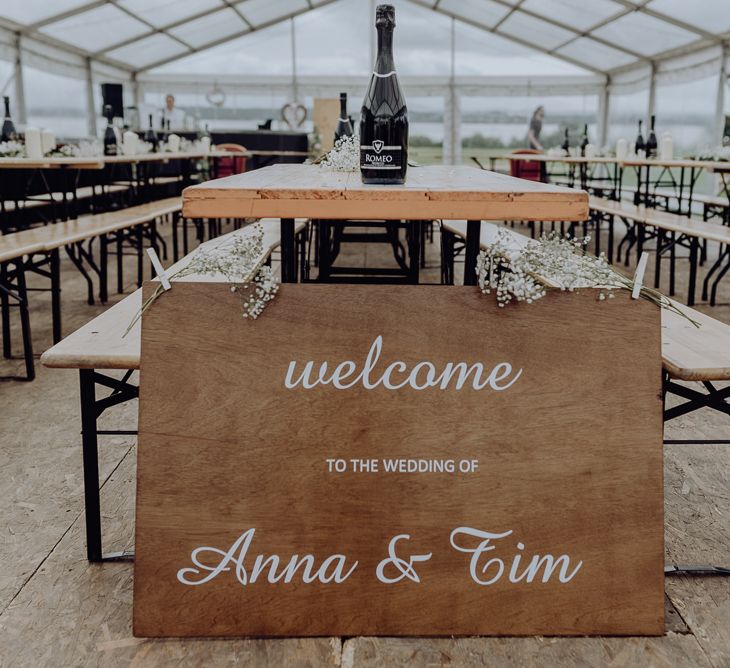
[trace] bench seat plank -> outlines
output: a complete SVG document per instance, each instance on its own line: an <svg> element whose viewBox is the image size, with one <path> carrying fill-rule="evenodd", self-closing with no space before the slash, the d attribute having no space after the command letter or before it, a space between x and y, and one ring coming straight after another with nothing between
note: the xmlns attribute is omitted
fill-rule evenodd
<svg viewBox="0 0 730 668"><path fill-rule="evenodd" d="M138 369L140 364L141 322L138 321L126 337L121 336L142 306L142 290L138 289L65 338L42 355L41 362L45 367L60 368L99 369ZM200 248L210 248L229 242L237 236L250 234L251 225L204 243L195 250L167 269L168 275L186 266ZM280 244L280 221L275 219L264 219L264 251L262 259L270 255ZM226 282L224 277L189 275L179 280L192 282ZM305 221L297 220L294 233L299 233L305 228Z"/></svg>
<svg viewBox="0 0 730 668"><path fill-rule="evenodd" d="M604 213L627 218L634 221L692 237L714 241L726 244L730 243L730 227L670 213L625 201L617 201L591 196L589 202L590 209Z"/></svg>
<svg viewBox="0 0 730 668"><path fill-rule="evenodd" d="M38 227L0 236L0 263L34 253L49 251L64 246L105 234L109 234L123 229L147 222L157 217L181 211L181 197L174 197L111 212L80 217L76 219Z"/></svg>

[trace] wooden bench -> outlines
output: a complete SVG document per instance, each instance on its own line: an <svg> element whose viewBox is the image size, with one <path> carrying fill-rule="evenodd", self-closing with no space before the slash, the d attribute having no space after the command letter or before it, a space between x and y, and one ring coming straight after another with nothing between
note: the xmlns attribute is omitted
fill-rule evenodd
<svg viewBox="0 0 730 668"><path fill-rule="evenodd" d="M714 382L730 381L730 326L694 309L675 302L675 306L701 325L698 329L689 321L676 313L662 309L662 357L664 373L664 391L686 399L685 403L665 410L664 417L667 421L703 407L708 407L730 415L730 387L716 388ZM486 251L496 242L498 231L503 230L509 237L505 245L508 256L535 241L507 227L482 221L480 247ZM442 234L453 235L462 239L466 238L466 221L443 221ZM704 394L677 381L702 383L706 391ZM556 281L548 277L541 277L548 286L555 286Z"/></svg>
<svg viewBox="0 0 730 668"><path fill-rule="evenodd" d="M670 295L674 295L675 251L677 245L683 246L689 249L690 271L687 304L692 306L695 302L695 296L699 250L701 242L712 241L719 243L721 250L717 260L706 276L703 285L703 299L707 299L709 291L711 305L715 305L718 284L730 267L730 227L671 213L624 201L617 201L591 196L589 202L592 217L599 233L601 220L609 224L609 238L612 238L613 222L616 217L624 221L628 230L626 239L637 242L637 260L644 249L644 244L647 239L646 227L655 228L656 252L654 287L660 288L661 264L662 256L666 251L670 251ZM717 275L710 291L710 280L717 271Z"/></svg>
<svg viewBox="0 0 730 668"><path fill-rule="evenodd" d="M692 192L691 199L691 204L697 203L702 205L702 211L703 221L713 217L720 217L726 225L730 211L730 201L727 196L712 195L701 193ZM679 194L676 190L669 188L657 188L649 192L649 197L658 200L664 200L664 208L669 210L669 200L676 200L679 206L680 200ZM621 187L622 198L630 198L636 203L637 192L639 196L645 196L645 191L639 192L636 187L628 186ZM685 203L690 202L689 195L682 194L681 202Z"/></svg>
<svg viewBox="0 0 730 668"><path fill-rule="evenodd" d="M94 285L84 263L99 276L99 295L102 302L108 299L107 276L109 243L116 243L118 293L123 291L122 263L124 241L132 240L137 256L138 274L137 283L141 286L143 266L143 249L145 233L152 247L156 247L156 221L166 216L176 216L181 210L181 198L177 197L106 213L91 215L72 220L0 236L0 297L2 312L3 355L7 358L11 357L10 306L19 307L27 380L33 380L34 373L25 272L31 271L49 279L52 304L53 342L61 340L60 277L60 249L65 248L69 257L87 281L89 303L94 304ZM94 259L91 244L96 239L99 245L99 262Z"/></svg>
<svg viewBox="0 0 730 668"><path fill-rule="evenodd" d="M5 200L0 203L0 214L7 216L7 220L2 220L0 227L3 231L13 230L40 223L48 223L76 217L78 213L80 203L86 203L83 210L95 210L103 207L97 206L99 198L130 191L130 186L125 184L109 184L107 185L83 186L69 192L61 192L41 193L27 196L19 200ZM46 214L50 206L50 216Z"/></svg>
<svg viewBox="0 0 730 668"><path fill-rule="evenodd" d="M141 322L137 321L125 338L124 333L142 306L142 290L137 290L46 351L41 358L41 363L48 368L79 369L81 404L82 437L87 541L87 553L90 561L127 559L131 555L123 553L102 556L102 542L98 474L98 439L97 420L105 410L138 397L138 386L130 381L133 371L140 368L141 346ZM281 243L281 222L276 219L261 219L265 231L262 259L268 258ZM246 227L202 244L199 249L233 241L237 235L250 234L251 228ZM192 282L199 281L226 282L224 277L189 275L179 280ZM167 269L168 276L187 265L195 255L195 251ZM307 228L305 220L295 220L295 235L301 236ZM97 389L111 389L112 393L97 399ZM109 370L125 370L122 379L108 374Z"/></svg>
<svg viewBox="0 0 730 668"><path fill-rule="evenodd" d="M126 337L121 336L141 306L142 290L138 289L45 352L40 359L45 367L89 369L138 369L140 361L141 330L139 321ZM252 227L248 226L202 244L194 251L171 266L166 272L168 276L188 265L199 249L207 249L238 236L249 234ZM259 222L264 226L264 257L269 257L280 244L279 221L275 219L263 219ZM185 282L225 282L225 278L202 275L189 275L178 279ZM307 224L302 220L296 220L295 234L300 235Z"/></svg>

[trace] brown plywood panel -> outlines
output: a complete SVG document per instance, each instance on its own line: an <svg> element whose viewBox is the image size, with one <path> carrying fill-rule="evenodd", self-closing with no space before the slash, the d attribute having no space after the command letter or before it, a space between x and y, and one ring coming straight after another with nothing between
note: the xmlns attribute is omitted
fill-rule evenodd
<svg viewBox="0 0 730 668"><path fill-rule="evenodd" d="M498 309L493 299L470 287L285 285L257 322L241 319L237 297L221 284L178 284L143 317L134 620L135 634L145 636L662 634L664 630L660 311L625 295L601 302L591 290L576 294L553 292L535 304ZM474 389L472 372L459 390L456 375L442 385L434 379L458 362L483 365L483 389ZM286 386L296 381L311 360L313 383L326 360L326 380L340 364L340 383ZM393 460L441 462L445 472L386 471ZM353 460L376 460L379 471L353 470ZM331 471L327 460L345 460L345 472ZM371 372L363 376L369 355Z"/></svg>

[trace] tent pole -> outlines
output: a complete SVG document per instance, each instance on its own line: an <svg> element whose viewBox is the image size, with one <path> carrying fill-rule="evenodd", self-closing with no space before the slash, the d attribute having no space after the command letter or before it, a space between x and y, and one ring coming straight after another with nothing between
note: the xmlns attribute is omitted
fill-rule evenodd
<svg viewBox="0 0 730 668"><path fill-rule="evenodd" d="M461 163L461 124L459 98L456 88L455 75L455 32L456 20L452 17L451 21L450 42L450 75L447 95L445 100L446 106L444 116L444 140L443 163L454 165Z"/></svg>
<svg viewBox="0 0 730 668"><path fill-rule="evenodd" d="M725 89L727 85L727 64L728 50L726 46L723 46L721 57L716 103L716 115L715 138L717 146L722 146L723 142L725 126Z"/></svg>
<svg viewBox="0 0 730 668"><path fill-rule="evenodd" d="M27 123L27 113L25 97L24 80L22 62L21 34L17 32L15 43L14 77L15 83L15 102L16 116L18 123L23 125Z"/></svg>
<svg viewBox="0 0 730 668"><path fill-rule="evenodd" d="M292 90L293 102L298 102L298 91L297 70L296 47L296 38L294 17L290 17L291 54L292 76Z"/></svg>
<svg viewBox="0 0 730 668"><path fill-rule="evenodd" d="M86 71L86 90L87 124L87 131L90 137L97 137L97 116L95 108L93 90L93 79L91 59L92 58L88 57L85 59Z"/></svg>
<svg viewBox="0 0 730 668"><path fill-rule="evenodd" d="M656 99L656 63L652 62L651 66L651 70L648 105L648 112L645 125L647 133L649 130L651 118L655 113Z"/></svg>
<svg viewBox="0 0 730 668"><path fill-rule="evenodd" d="M610 80L608 77L605 84L599 95L598 108L598 117L597 140L599 148L607 146L608 124L609 109L610 99L610 95L609 88Z"/></svg>

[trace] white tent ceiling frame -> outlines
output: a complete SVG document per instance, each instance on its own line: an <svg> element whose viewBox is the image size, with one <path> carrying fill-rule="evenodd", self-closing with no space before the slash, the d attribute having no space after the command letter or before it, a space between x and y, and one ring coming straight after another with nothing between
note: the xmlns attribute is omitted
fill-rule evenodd
<svg viewBox="0 0 730 668"><path fill-rule="evenodd" d="M653 112L657 81L688 80L707 70L722 74L718 92L718 115L723 112L725 62L730 41L730 16L726 0L602 0L408 0L412 3L460 22L581 68L587 76L533 77L532 81L517 81L520 77L479 77L468 79L453 75L454 33L451 29L452 76L442 83L431 77L414 78L408 85L422 89L439 88L458 108L458 93L467 95L486 90L517 94L548 87L598 94L600 135L604 138L609 94L649 88L649 113ZM16 101L22 120L24 111L21 58L30 63L46 62L49 70L67 73L72 71L92 85L95 71L103 68L105 75L132 81L136 90L159 82L161 77L150 70L318 9L339 0L54 0L11 0L0 6L0 56L15 61ZM295 75L289 84L295 91L300 84L307 93L332 87L325 79L308 81ZM257 86L259 82L238 79L231 86ZM267 78L268 86L286 86L286 81ZM452 128L459 109L448 109ZM162 78L171 84L175 78L167 75Z"/></svg>
<svg viewBox="0 0 730 668"><path fill-rule="evenodd" d="M51 13L53 2L28 2L45 8L21 23L21 16L6 17L0 6L0 25L22 36L129 72L143 72L285 21L338 0L192 0L161 2L143 0L63 0L60 5L69 7L61 12ZM674 0L409 0L414 3L594 73L606 76L713 46L729 43L730 33L713 33L703 26L711 21L691 21L658 9ZM102 34L102 43L72 37L92 32L108 21L109 34ZM659 31L659 41L648 45L647 40L634 40L633 37L638 30L646 39L651 31ZM602 67L584 56L592 50L601 54ZM133 62L121 56L140 51L147 57ZM701 0L704 4L716 5L721 12L720 0ZM721 27L730 30L730 23ZM685 0L686 5L698 5Z"/></svg>

